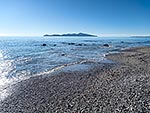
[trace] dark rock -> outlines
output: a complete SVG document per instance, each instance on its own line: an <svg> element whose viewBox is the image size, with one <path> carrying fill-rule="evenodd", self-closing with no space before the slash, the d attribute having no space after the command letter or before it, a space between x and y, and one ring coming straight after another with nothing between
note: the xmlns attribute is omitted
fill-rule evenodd
<svg viewBox="0 0 150 113"><path fill-rule="evenodd" d="M103 44L103 46L108 47L110 47L109 44Z"/></svg>
<svg viewBox="0 0 150 113"><path fill-rule="evenodd" d="M56 44L52 45L55 46L56 46Z"/></svg>
<svg viewBox="0 0 150 113"><path fill-rule="evenodd" d="M43 46L46 46L46 44L43 44Z"/></svg>
<svg viewBox="0 0 150 113"><path fill-rule="evenodd" d="M77 46L82 46L82 44L78 44Z"/></svg>
<svg viewBox="0 0 150 113"><path fill-rule="evenodd" d="M68 45L75 45L75 43L68 43Z"/></svg>
<svg viewBox="0 0 150 113"><path fill-rule="evenodd" d="M65 56L65 54L61 54L61 56Z"/></svg>

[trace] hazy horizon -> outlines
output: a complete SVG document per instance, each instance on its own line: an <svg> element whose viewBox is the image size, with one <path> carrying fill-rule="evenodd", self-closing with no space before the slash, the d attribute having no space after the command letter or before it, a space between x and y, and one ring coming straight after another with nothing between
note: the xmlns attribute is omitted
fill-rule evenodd
<svg viewBox="0 0 150 113"><path fill-rule="evenodd" d="M99 35L95 34L91 34L92 35L96 35L98 37L128 37L141 36L141 37L144 36L150 36L150 35L146 34L146 35L141 34L143 35L139 34L128 35L124 34L101 34L103 35L97 34ZM0 35L0 37L42 37L46 34L42 34L40 35ZM71 33L77 33L79 32L72 32ZM51 33L53 34L49 34L52 35L56 33ZM57 33L55 34L59 34L61 33ZM61 34L67 34L65 33L63 33ZM70 32L67 32L68 33L70 33ZM87 33L89 34L91 33ZM60 36L59 35L59 37L60 37Z"/></svg>

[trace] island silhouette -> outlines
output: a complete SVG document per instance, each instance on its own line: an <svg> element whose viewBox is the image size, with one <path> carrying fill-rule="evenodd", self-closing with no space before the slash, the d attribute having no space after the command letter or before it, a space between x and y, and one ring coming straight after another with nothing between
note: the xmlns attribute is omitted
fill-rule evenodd
<svg viewBox="0 0 150 113"><path fill-rule="evenodd" d="M44 37L51 36L59 36L57 37L62 36L71 36L84 37L96 37L98 36L94 35L83 33L70 33L66 34L56 34L48 35L50 34L45 34Z"/></svg>

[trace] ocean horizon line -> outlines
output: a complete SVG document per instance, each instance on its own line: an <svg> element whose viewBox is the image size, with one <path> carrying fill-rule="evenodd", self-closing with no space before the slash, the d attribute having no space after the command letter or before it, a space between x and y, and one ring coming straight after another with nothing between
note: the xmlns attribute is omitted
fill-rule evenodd
<svg viewBox="0 0 150 113"><path fill-rule="evenodd" d="M150 35L97 35L97 38L104 37L150 37ZM0 37L45 37L42 35L0 35ZM58 37L56 36L52 36L51 38L54 37ZM62 37L66 37L64 36L59 36ZM75 35L74 37L76 37ZM91 36L90 38L92 38ZM68 35L68 37L69 37L69 36Z"/></svg>

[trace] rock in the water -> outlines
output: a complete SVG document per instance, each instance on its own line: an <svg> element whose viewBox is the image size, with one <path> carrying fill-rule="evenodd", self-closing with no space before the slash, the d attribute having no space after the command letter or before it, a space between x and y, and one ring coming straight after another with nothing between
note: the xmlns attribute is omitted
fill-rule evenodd
<svg viewBox="0 0 150 113"><path fill-rule="evenodd" d="M43 46L46 46L46 44L43 44Z"/></svg>
<svg viewBox="0 0 150 113"><path fill-rule="evenodd" d="M61 53L61 56L65 56L64 52L62 55Z"/></svg>
<svg viewBox="0 0 150 113"><path fill-rule="evenodd" d="M75 45L75 43L68 43L68 45Z"/></svg>
<svg viewBox="0 0 150 113"><path fill-rule="evenodd" d="M103 46L107 47L111 47L110 46L109 44L103 44Z"/></svg>
<svg viewBox="0 0 150 113"><path fill-rule="evenodd" d="M82 46L82 44L77 44L77 46Z"/></svg>

